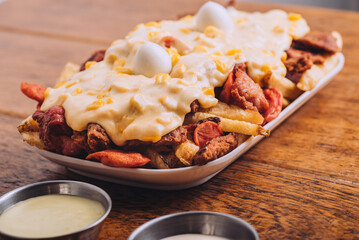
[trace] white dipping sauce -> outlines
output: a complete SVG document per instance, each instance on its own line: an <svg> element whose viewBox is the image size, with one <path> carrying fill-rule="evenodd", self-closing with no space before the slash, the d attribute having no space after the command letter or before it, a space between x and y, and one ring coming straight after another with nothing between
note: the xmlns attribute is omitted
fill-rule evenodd
<svg viewBox="0 0 359 240"><path fill-rule="evenodd" d="M229 239L217 236L210 235L196 234L179 234L181 235L177 235L169 237L167 237L160 240L163 240L198 240L229 240Z"/></svg>
<svg viewBox="0 0 359 240"><path fill-rule="evenodd" d="M105 209L100 202L80 197L68 195L61 195L48 195L31 198L17 204L6 210L0 217L0 231L18 237L26 237L36 238L53 237L73 233L95 222L105 213Z"/></svg>

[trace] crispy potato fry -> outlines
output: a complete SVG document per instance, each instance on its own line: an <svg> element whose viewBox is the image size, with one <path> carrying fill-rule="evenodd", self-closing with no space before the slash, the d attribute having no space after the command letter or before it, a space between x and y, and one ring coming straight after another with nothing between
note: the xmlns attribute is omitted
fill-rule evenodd
<svg viewBox="0 0 359 240"><path fill-rule="evenodd" d="M304 91L308 91L313 89L322 78L332 69L338 64L339 60L338 54L334 55L326 58L324 64L320 65L316 64L313 65L311 69L307 70L302 76L300 80L297 85L298 88Z"/></svg>
<svg viewBox="0 0 359 240"><path fill-rule="evenodd" d="M234 132L243 134L247 135L251 135L255 136L260 135L269 136L270 132L270 131L266 129L259 125L243 121L233 120L226 118L220 117L221 121L219 125L224 132ZM200 112L196 112L196 113L191 116L191 117L194 122L197 121L210 117L217 117L215 116L217 115Z"/></svg>
<svg viewBox="0 0 359 240"><path fill-rule="evenodd" d="M217 116L234 120L244 121L256 124L260 124L263 122L263 118L259 112L258 111L246 110L234 105L226 105L228 104L222 102L218 102L215 106L212 107L207 109L203 109L203 112L210 114L213 114Z"/></svg>
<svg viewBox="0 0 359 240"><path fill-rule="evenodd" d="M39 131L39 124L33 119L31 115L29 117L22 121L20 125L17 128L21 135L24 141L31 145L32 146L34 146L40 149L45 149L45 146L43 142L40 138Z"/></svg>
<svg viewBox="0 0 359 240"><path fill-rule="evenodd" d="M175 154L180 161L186 166L191 166L192 164L193 157L195 156L199 149L199 148L196 144L191 141L187 140L187 141L181 144L176 148L175 153Z"/></svg>
<svg viewBox="0 0 359 240"><path fill-rule="evenodd" d="M56 85L59 84L69 81L75 73L79 72L80 66L74 63L70 62L68 62L63 69L60 75L56 81Z"/></svg>
<svg viewBox="0 0 359 240"><path fill-rule="evenodd" d="M302 92L301 90L297 88L296 84L294 83L290 80L286 78L282 78L280 79L272 77L270 77L268 81L267 87L270 88L276 88L282 92L283 96L284 97L289 99L292 100L296 99Z"/></svg>
<svg viewBox="0 0 359 240"><path fill-rule="evenodd" d="M173 152L169 152L163 153L151 148L147 148L145 154L151 159L150 163L152 167L159 169L167 169L174 168L183 167L185 166L176 156Z"/></svg>

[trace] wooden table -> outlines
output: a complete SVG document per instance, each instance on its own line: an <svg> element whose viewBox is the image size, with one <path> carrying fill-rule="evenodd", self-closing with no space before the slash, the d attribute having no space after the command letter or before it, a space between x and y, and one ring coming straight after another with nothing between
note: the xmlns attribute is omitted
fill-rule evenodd
<svg viewBox="0 0 359 240"><path fill-rule="evenodd" d="M51 87L66 61L82 62L92 51L107 47L112 40L122 37L138 23L152 20L172 18L178 14L195 12L204 1L180 0L176 1L76 0L49 1L41 0L8 0L0 4L0 116L0 154L0 195L23 185L46 180L69 179L84 181L100 186L112 196L113 208L98 239L126 239L133 230L150 219L169 213L194 210L216 211L235 215L244 219L254 226L262 239L359 239L359 48L359 13L313 8L243 3L237 4L238 9L253 11L263 11L275 8L301 13L307 20L312 29L340 31L344 39L345 67L330 84L276 129L272 134L207 183L191 189L176 191L157 191L119 185L95 180L72 173L65 168L42 158L21 140L16 128L22 119L34 111L35 103L22 95L19 90L20 81L27 81Z"/></svg>

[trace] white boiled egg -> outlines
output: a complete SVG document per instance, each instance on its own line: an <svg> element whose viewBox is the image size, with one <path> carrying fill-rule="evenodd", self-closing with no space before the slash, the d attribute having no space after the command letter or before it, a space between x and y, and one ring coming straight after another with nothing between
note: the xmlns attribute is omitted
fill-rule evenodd
<svg viewBox="0 0 359 240"><path fill-rule="evenodd" d="M198 30L203 32L206 28L206 27L211 25L216 27L221 30L228 33L232 31L234 27L234 24L227 10L221 5L217 3L209 1L200 8L195 19L195 23Z"/></svg>
<svg viewBox="0 0 359 240"><path fill-rule="evenodd" d="M147 77L152 77L159 73L169 73L172 68L172 64L171 59L168 53L160 46L154 43L150 42L146 42L146 43L139 47L135 55L134 60L134 74L141 74Z"/></svg>

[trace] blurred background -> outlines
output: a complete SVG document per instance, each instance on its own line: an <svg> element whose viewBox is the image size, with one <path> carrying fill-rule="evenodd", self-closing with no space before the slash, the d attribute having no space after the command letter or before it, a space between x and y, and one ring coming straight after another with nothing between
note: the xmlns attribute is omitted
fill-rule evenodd
<svg viewBox="0 0 359 240"><path fill-rule="evenodd" d="M254 2L275 3L294 4L301 5L305 5L323 7L339 9L355 11L359 11L359 0L253 0L250 2Z"/></svg>

